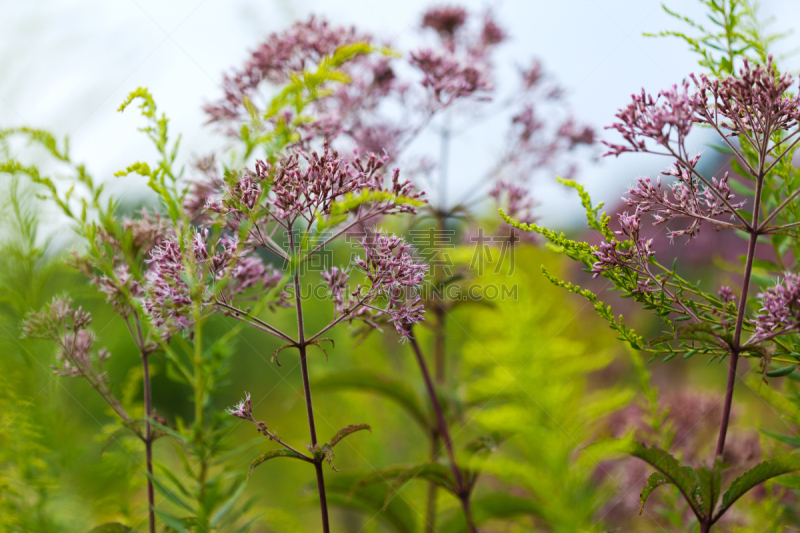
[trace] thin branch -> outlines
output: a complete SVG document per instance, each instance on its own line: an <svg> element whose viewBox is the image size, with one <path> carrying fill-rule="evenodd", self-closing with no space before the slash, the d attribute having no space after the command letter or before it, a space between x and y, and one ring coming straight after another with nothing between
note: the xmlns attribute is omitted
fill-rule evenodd
<svg viewBox="0 0 800 533"><path fill-rule="evenodd" d="M733 214L741 220L747 230L751 228L751 227L747 220L731 205L727 199L722 196L719 192L680 155L675 153L673 149L668 145L664 145L671 153L678 160L704 183L709 190L721 201L728 207L732 214Z"/></svg>
<svg viewBox="0 0 800 533"><path fill-rule="evenodd" d="M231 312L231 316L236 319L246 322L263 331L267 332L288 342L294 345L299 343L281 331L265 322L251 315L244 311L220 301L216 299L215 304Z"/></svg>

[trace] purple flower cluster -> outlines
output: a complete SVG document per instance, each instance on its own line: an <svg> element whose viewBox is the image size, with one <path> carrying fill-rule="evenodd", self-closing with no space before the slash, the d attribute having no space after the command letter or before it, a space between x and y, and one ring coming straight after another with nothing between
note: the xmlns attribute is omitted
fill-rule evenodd
<svg viewBox="0 0 800 533"><path fill-rule="evenodd" d="M615 240L611 242L605 241L600 244L597 251L593 253L597 260L593 265L591 271L595 278L604 272L622 267L630 268L644 275L643 279L639 279L637 292L651 292L659 289L651 285L653 277L649 275L648 263L654 255L652 248L652 239L646 239L640 236L641 217L638 211L631 215L626 212L618 216L621 229L615 233L628 237L628 241L621 243Z"/></svg>
<svg viewBox="0 0 800 533"><path fill-rule="evenodd" d="M488 72L488 68L481 55L468 55L464 57L460 57L455 53L445 49L436 49L428 48L410 53L410 59L412 64L423 73L422 85L432 92L434 107L446 107L461 98L482 91L489 91L492 87Z"/></svg>
<svg viewBox="0 0 800 533"><path fill-rule="evenodd" d="M218 295L229 299L253 287L263 291L275 288L283 276L273 267L264 265L260 258L254 254L245 255L237 240L227 236L219 239L213 250L209 251L209 233L207 229L193 231L184 244L185 255L176 238L167 239L150 254L143 299L145 309L150 316L155 327L160 328L166 337L189 327L193 324L192 305L198 303L203 307L210 305ZM192 286L201 292L199 301L194 303ZM223 290L217 291L216 282L224 282Z"/></svg>
<svg viewBox="0 0 800 533"><path fill-rule="evenodd" d="M407 244L403 238L382 231L378 231L365 237L361 243L365 251L365 259L359 258L354 262L365 274L370 283L369 293L372 297L383 296L389 300L387 309L383 310L391 319L400 335L407 336L410 326L422 320L425 311L418 294L409 302L409 292L419 287L423 282L429 268L426 264L417 262L411 255Z"/></svg>
<svg viewBox="0 0 800 533"><path fill-rule="evenodd" d="M535 218L533 212L535 204L531 197L529 188L517 183L502 179L497 181L489 192L489 194L495 201L499 205L503 206L505 213L512 218L520 222L528 224L534 222Z"/></svg>
<svg viewBox="0 0 800 533"><path fill-rule="evenodd" d="M234 416L245 420L254 421L252 415L252 410L251 397L249 393L245 393L245 398L241 400L232 408L228 408L227 411L229 414Z"/></svg>
<svg viewBox="0 0 800 533"><path fill-rule="evenodd" d="M261 183L271 182L271 189L264 206L272 217L288 227L300 218L310 223L324 215L330 214L335 201L364 190L390 193L394 198L379 198L361 211L368 211L371 216L416 212L416 208L408 202L394 202L396 196L417 201L424 201L424 192L414 190L410 181L400 179L399 169L393 169L391 181L387 184L382 170L387 160L386 156L380 157L373 153L365 157L356 154L350 159L342 158L337 151L331 149L326 141L322 153L314 152L310 154L299 151L284 158L274 167L263 161L257 161L255 173L244 173L232 187L226 187L219 197L213 197L205 204L208 210L237 220L245 214L256 210L256 202L261 196ZM257 211L256 215L268 215Z"/></svg>
<svg viewBox="0 0 800 533"><path fill-rule="evenodd" d="M519 106L512 116L507 142L510 149L503 163L502 172L496 172L506 180L513 179L519 182L520 186L528 182L536 171L546 170L552 174L557 174L571 179L578 170L573 158L567 159L566 155L578 149L595 144L595 131L589 126L580 124L568 114L565 118L554 119L550 110L546 114L539 111L540 103L549 101L559 105L562 97L562 89L550 80L539 61L533 60L528 67L520 70Z"/></svg>
<svg viewBox="0 0 800 533"><path fill-rule="evenodd" d="M796 126L800 115L800 98L787 93L796 80L789 74L778 75L770 56L765 66L752 67L746 59L738 77L731 76L711 80L705 75L691 76L696 90L690 95L688 81L661 92L655 99L644 91L639 95L634 95L631 103L615 115L620 120L608 127L619 132L627 144L615 144L603 141L610 149L605 155L618 155L624 152L649 152L648 140L667 148L667 154L683 153L681 148L694 123L711 126L726 138L741 135L757 147L778 131L788 130ZM672 142L680 146L677 150L669 146Z"/></svg>
<svg viewBox="0 0 800 533"><path fill-rule="evenodd" d="M423 16L422 27L436 31L440 41L440 46L433 48L424 48L410 53L410 63L423 74L422 85L431 93L431 100L428 105L429 111L450 105L459 99L475 95L484 96L492 90L490 54L494 47L506 39L506 33L498 24L490 12L484 13L478 32L471 27L469 14L464 8L456 6L431 7Z"/></svg>
<svg viewBox="0 0 800 533"><path fill-rule="evenodd" d="M652 140L661 145L666 145L671 141L682 143L691 130L692 126L696 121L695 110L696 101L688 93L689 82L685 81L680 87L676 85L667 90L662 90L655 99L643 90L640 95L632 95L632 102L615 115L620 120L606 129L614 129L620 133L627 145L614 144L603 141L610 149L605 155L619 155L624 152L633 152L648 151L646 140Z"/></svg>
<svg viewBox="0 0 800 533"><path fill-rule="evenodd" d="M206 192L204 209L207 213L211 212L224 216L226 228L235 231L243 219L254 212L262 195L262 188L261 183L265 178L260 175L256 175L246 170L232 186L222 182L217 190L210 190Z"/></svg>
<svg viewBox="0 0 800 533"><path fill-rule="evenodd" d="M787 272L782 282L778 282L775 286L769 288L760 295L763 307L754 319L755 329L755 337L761 339L774 337L777 332L782 333L797 329L800 324L800 275Z"/></svg>
<svg viewBox="0 0 800 533"><path fill-rule="evenodd" d="M369 35L357 33L354 28L330 25L327 21L312 17L305 21L296 23L282 33L273 33L254 51L242 70L224 77L223 82L224 97L218 102L206 105L204 109L209 117L209 122L224 122L239 119L246 115L244 104L245 99L253 100L260 85L265 81L276 84L284 83L291 72L300 72L318 62L325 56L333 53L339 47L347 44L372 41Z"/></svg>
<svg viewBox="0 0 800 533"><path fill-rule="evenodd" d="M344 293L347 288L347 283L349 279L349 275L344 270L335 266L321 274L327 284L334 302L335 316L341 316L345 310ZM348 306L352 307L352 298Z"/></svg>
<svg viewBox="0 0 800 533"><path fill-rule="evenodd" d="M46 339L55 342L58 347L56 356L59 366L52 367L55 373L63 376L84 377L95 387L102 387L108 380L108 376L102 369L103 363L111 356L105 347L95 352L93 348L96 336L88 328L92 321L91 316L80 307L76 309L72 308L72 301L65 297L56 297L42 311L28 315L23 326L23 337Z"/></svg>
<svg viewBox="0 0 800 533"><path fill-rule="evenodd" d="M668 189L671 193L671 199L659 176L654 184L649 177L640 177L636 186L629 189L630 197L623 197L624 202L639 213L652 212L655 218L654 226L663 224L675 218L686 217L691 219L690 225L684 229L666 232L669 238L687 235L690 240L698 235L702 220L717 224L723 223L712 218L721 215L735 216L733 209L740 209L746 202L730 203L734 197L729 186L727 173L720 179L712 178L711 188L703 186L694 169L701 156L697 155L685 164L678 160L665 175L676 179Z"/></svg>
<svg viewBox="0 0 800 533"><path fill-rule="evenodd" d="M738 77L731 76L720 80L710 80L704 75L692 77L699 91L695 97L695 108L700 122L729 130L731 135L742 135L758 146L760 141L767 139L774 133L781 130L789 130L797 125L800 114L800 97L792 95L788 92L795 80L789 73L779 75L770 56L765 66L752 67L746 59Z"/></svg>
<svg viewBox="0 0 800 533"><path fill-rule="evenodd" d="M729 303L734 302L735 296L732 290L729 286L725 285L720 287L718 291L718 296L721 301L726 304Z"/></svg>
<svg viewBox="0 0 800 533"><path fill-rule="evenodd" d="M142 261L170 232L166 223L158 212L150 213L143 209L138 218L123 218L121 232L113 234L105 229L98 230L97 239L103 254L102 268L91 259L74 252L70 264L87 277L92 284L106 296L106 301L111 304L115 312L126 318L134 311L133 300L141 296L142 292L141 285L131 272L130 260ZM143 268L142 264L134 268Z"/></svg>
<svg viewBox="0 0 800 533"><path fill-rule="evenodd" d="M430 28L438 32L443 39L453 39L457 30L463 26L467 20L468 14L466 10L459 6L439 6L430 8L424 15L421 26L424 28Z"/></svg>

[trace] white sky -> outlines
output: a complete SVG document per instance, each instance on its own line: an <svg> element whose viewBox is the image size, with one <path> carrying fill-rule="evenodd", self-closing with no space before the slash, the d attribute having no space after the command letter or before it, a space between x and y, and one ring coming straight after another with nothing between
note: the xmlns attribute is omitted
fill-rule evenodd
<svg viewBox="0 0 800 533"><path fill-rule="evenodd" d="M183 157L206 153L220 142L203 123L202 104L219 96L221 73L242 64L251 49L265 36L315 12L338 23L353 24L391 42L400 50L409 48L419 36L416 30L421 13L431 4L428 0L168 0L0 0L0 128L24 125L51 130L59 136L69 133L74 160L86 162L90 173L101 179L114 180L112 173L134 161L153 156L147 141L135 129L142 123L135 113L118 114L116 109L127 93L139 86L148 86L161 109L170 117L172 131L183 133ZM505 0L491 4L513 40L500 50L500 86L510 82L516 67L536 55L567 90L567 104L579 120L601 128L612 121L614 112L642 87L653 92L679 81L697 68L694 58L678 40L643 38L642 32L679 28L675 21L662 13L660 0ZM475 183L480 174L475 168L487 168L502 149L503 121L502 116L460 137L454 146L450 172L451 198ZM615 199L639 173L656 173L669 162L633 156L607 160L585 169L581 177L597 199ZM575 221L581 214L577 199L561 191L561 186L548 181L537 188L544 222L559 224ZM763 0L762 15L780 15L773 29L783 31L794 28L800 18L800 3L795 0ZM669 6L697 18L703 17L696 0L671 0ZM488 3L469 0L460 3L481 11ZM783 48L793 48L800 35L793 35ZM797 56L782 65L796 68Z"/></svg>

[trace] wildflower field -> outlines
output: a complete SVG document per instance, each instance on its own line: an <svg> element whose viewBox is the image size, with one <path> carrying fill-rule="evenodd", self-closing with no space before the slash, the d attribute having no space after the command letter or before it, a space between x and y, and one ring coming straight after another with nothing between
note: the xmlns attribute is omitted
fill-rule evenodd
<svg viewBox="0 0 800 533"><path fill-rule="evenodd" d="M668 26L633 28L690 60L683 73L659 87L632 86L624 76L593 91L616 108L599 122L571 106L576 87L558 79L569 68L545 63L534 49L513 57L511 21L542 24L544 5L425 3L404 28L409 40L344 16L304 15L276 0L291 16L231 59L195 111L212 145L176 127L156 87L139 86L136 70L120 81L116 118L148 144L130 143L129 132L105 135L95 147L70 144L71 130L27 120L1 86L0 171L0 532L383 533L800 532L800 173L792 161L800 142L800 81L794 71L792 18L770 17L751 0L678 0L646 7ZM487 166L469 159L492 144ZM110 154L127 162L105 173ZM49 2L49 9L71 9L80 3ZM595 8L635 9L622 0ZM74 82L55 76L54 93ZM11 19L23 12L0 4ZM599 167L615 179L597 181Z"/></svg>

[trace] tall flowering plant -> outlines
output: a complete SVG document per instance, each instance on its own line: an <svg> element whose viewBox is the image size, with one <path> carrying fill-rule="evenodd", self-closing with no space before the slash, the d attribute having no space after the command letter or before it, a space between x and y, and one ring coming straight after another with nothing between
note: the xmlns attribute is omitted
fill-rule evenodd
<svg viewBox="0 0 800 533"><path fill-rule="evenodd" d="M381 55L359 56L343 69L352 83L340 85L308 107L309 118L303 121L288 113L280 117L297 126L297 145L308 151L326 142L342 151L356 149L361 153L377 152L383 165L402 163L405 175L435 193L412 220L411 227L425 226L432 231L430 242L421 243L431 258L447 257L459 234L472 235L477 195L486 184L492 199L526 222L534 220L534 203L528 191L532 176L545 169L559 169L571 176L578 169L567 157L594 142L594 131L567 116L549 118L541 109L547 105L557 105L565 96L535 59L519 69L519 79L513 95L499 100L495 68L498 46L508 38L492 12L474 13L455 5L435 5L425 11L418 29L425 43L400 57ZM427 464L411 469L389 468L361 479L355 487L388 481L394 488L416 476L429 482L424 529L430 533L437 528L437 493L442 488L456 496L465 511L471 530L475 530L470 503L477 475L464 465L475 452L469 446L460 459L450 436L456 420L448 406L462 402L454 391L458 382L455 372L448 370L448 315L463 301L447 297L446 287L470 276L465 265L443 265L432 262L422 299L409 302L410 309L426 310L428 319L415 331L432 333L431 353L426 355L426 338L399 327L399 333L407 338L424 383L430 411L420 416L417 401L399 402L422 425L430 441L431 455ZM210 123L237 141L242 153L253 153L253 113L267 111L270 89L286 81L293 69L314 63L337 46L371 37L355 28L335 26L315 16L269 37L256 47L244 65L223 77L223 97L205 106ZM507 148L494 166L474 178L479 185L457 199L447 198L451 145L462 132L500 113L508 114ZM323 390L360 389L384 395L388 399L409 398L405 380L366 370L357 375L350 370L327 374L319 380ZM335 288L349 275L340 270L325 273L339 314L345 312L348 295ZM431 134L439 138L441 153L420 155L419 140ZM345 227L364 230L365 211ZM512 227L504 227L513 242L520 240ZM347 501L352 500L356 488L344 487ZM283 193L276 179L272 192ZM396 110L402 110L403 121L398 121ZM372 224L385 214L377 212ZM445 457L449 466L438 464Z"/></svg>
<svg viewBox="0 0 800 533"><path fill-rule="evenodd" d="M41 311L30 313L22 326L25 337L49 339L57 344L55 372L60 375L83 378L96 390L124 425L144 446L147 483L149 530L155 532L153 469L153 442L164 434L153 427L152 422L158 419L153 408L150 380L150 359L159 347L149 334L139 300L144 281L143 274L145 256L162 237L166 229L160 216L143 211L138 217L113 217L115 203L101 204L102 185L98 185L84 166L73 162L66 141L62 149L53 135L41 130L20 128L2 131L3 140L19 135L46 149L50 156L74 171L72 186L66 194L59 192L52 178L42 175L35 166L27 166L12 158L0 163L0 170L15 175L27 175L46 191L46 196L57 204L64 215L74 223L76 232L89 248L85 255L75 254L70 263L84 273L125 323L140 354L142 369L143 410L132 414L131 408L114 395L109 377L102 367L111 354L104 348L96 348L96 338L90 327L93 318L80 307L75 308L69 295L57 297ZM85 195L76 208L73 196L76 188ZM94 209L99 217L93 221L87 214Z"/></svg>
<svg viewBox="0 0 800 533"><path fill-rule="evenodd" d="M588 298L616 331L635 348L665 355L666 360L681 355L685 360L699 353L710 355L712 360L728 361L728 377L715 452L711 466L685 467L665 451L633 442L623 445L627 451L657 468L642 491L642 504L659 485L670 484L677 486L704 533L709 530L749 490L770 478L800 469L800 458L794 455L772 458L741 475L722 493L723 456L737 379L737 367L740 357L758 358L767 376L786 375L797 366L795 343L800 321L794 301L797 277L786 257L796 237L795 201L798 195L791 163L800 135L798 128L798 98L790 93L797 79L778 72L770 56L764 65L752 65L746 58L737 76L696 76L653 97L643 92L617 114L618 121L610 127L621 134L623 143L608 143L608 156L632 152L658 154L674 160L663 179L640 178L624 199L629 210L619 215L619 231L609 229L610 216L600 215L581 186L566 182L580 192L590 224L605 239L597 246L574 241L533 224L516 223L505 214L506 220L523 230L539 232L570 257L583 263L594 276L607 278L624 296L631 297L657 315L667 329L667 334L647 341L615 319L610 310L590 292L549 276L553 282ZM680 277L675 268L659 264L650 239L643 236L644 215L652 215L654 224L667 226L666 239L686 239L688 246L700 231L740 231L748 236L739 294L722 285L715 295ZM703 125L716 133L744 179L735 184L740 196L734 195L728 174L715 178L699 171L700 155L691 155L686 140L692 129ZM776 261L783 267L776 284L753 297L754 280L770 268L756 257L757 244L763 240L773 244ZM770 371L771 363L790 365Z"/></svg>
<svg viewBox="0 0 800 533"><path fill-rule="evenodd" d="M248 228L242 239L245 250L251 253L259 247L277 255L288 264L292 297L281 302L296 307L297 331L292 335L261 319L249 308L243 309L223 293L207 303L210 307L286 342L272 357L277 363L279 351L295 348L299 354L310 437L307 453L287 444L262 422L254 419L249 395L228 412L256 425L260 433L281 445L283 449L269 451L252 462L250 471L267 460L278 457L290 457L310 463L315 467L324 532L330 531L323 467L325 461L333 465L333 448L343 438L356 431L370 428L365 424L353 425L342 429L326 443L321 443L317 436L307 359L309 347L314 346L324 350L321 343L332 340L323 336L340 322L362 321L370 325L388 319L404 337L409 336L411 326L423 319L424 310L413 292L423 281L427 267L414 261L404 240L380 230L368 233L361 242L365 255L353 265L364 279L355 288L347 286L352 270L334 267L322 273L334 301L334 319L316 332L306 332L301 284L303 267L313 255L356 225L365 223L374 217L402 213L414 213L424 202L422 193L413 190L409 182L401 180L397 168L389 179L382 171L385 160L373 154L363 157L344 158L325 144L323 151L307 153L296 148L273 164L259 160L254 172L246 171L207 200L206 207L214 223L231 228ZM282 247L273 238L279 230L288 237L288 246ZM159 283L172 287L178 279L168 272ZM163 303L175 301L168 296Z"/></svg>
<svg viewBox="0 0 800 533"><path fill-rule="evenodd" d="M91 317L64 296L26 319L24 335L51 339L58 345L56 373L86 378L131 431L144 442L146 454L149 529L155 532L157 515L172 530L208 531L212 527L232 526L241 520L251 504L237 505L245 480L213 472L231 425L216 413L210 400L218 391L228 363L231 342L242 326L233 327L219 338L209 338L205 324L217 310L237 310L236 301L258 294L260 306L287 306L286 296L278 287L283 275L253 254L251 236L265 228L252 216L240 216L242 204L255 208L254 200L265 199L275 180L285 202L274 208L294 223L298 215L291 213L307 186L311 203L316 180L325 175L336 192L311 209L317 215L331 212L334 199L346 194L351 204L364 204L363 213L377 208L386 213L414 208L419 196L397 180L387 189L376 183L376 170L383 164L372 157L371 167L351 169L334 154L312 166L299 190L299 152L282 161L280 181L260 162L261 173L229 169L225 174L240 193L226 194L227 206L208 207L213 219L203 213L205 194L216 189L187 183L175 165L180 142L169 139L167 116L158 115L154 100L145 88L131 92L119 111L137 101L147 124L141 130L153 141L160 158L154 163L136 162L116 175L139 174L159 200L159 210L130 217L119 216L119 202L91 177L84 166L73 163L66 148L47 132L23 128L2 131L2 139L22 135L47 150L51 156L73 170L66 192L51 177L40 174L39 169L9 158L0 165L1 172L25 175L42 188L44 195L71 221L83 245L70 263L82 271L126 324L143 360L144 417L133 417L113 394L109 378L101 366L110 354L95 348L95 336L89 328ZM262 125L252 146L268 146L269 161L279 161L282 149L300 139L293 122L280 113L288 107L298 114L335 84L348 80L340 70L345 63L376 50L366 43L359 42L336 48L292 77L272 100L268 110L252 119ZM165 358L170 377L191 387L195 410L193 424L171 428L153 411L148 362L153 355ZM153 471L152 442L164 434L176 440L186 471L180 479L162 464L160 481ZM395 294L390 302L399 321L414 322L422 317L419 307L405 306ZM386 282L381 280L354 301L346 316L362 312L362 305L374 302ZM181 518L156 507L155 490L185 513ZM381 262L384 277L403 267L399 263ZM398 260L409 263L408 255L396 249L399 243L389 243ZM336 206L337 220L347 217L349 210ZM241 154L232 154L233 165L242 166ZM195 487L186 487L186 479L195 482ZM261 234L264 244L273 241ZM241 526L247 530L253 519Z"/></svg>

